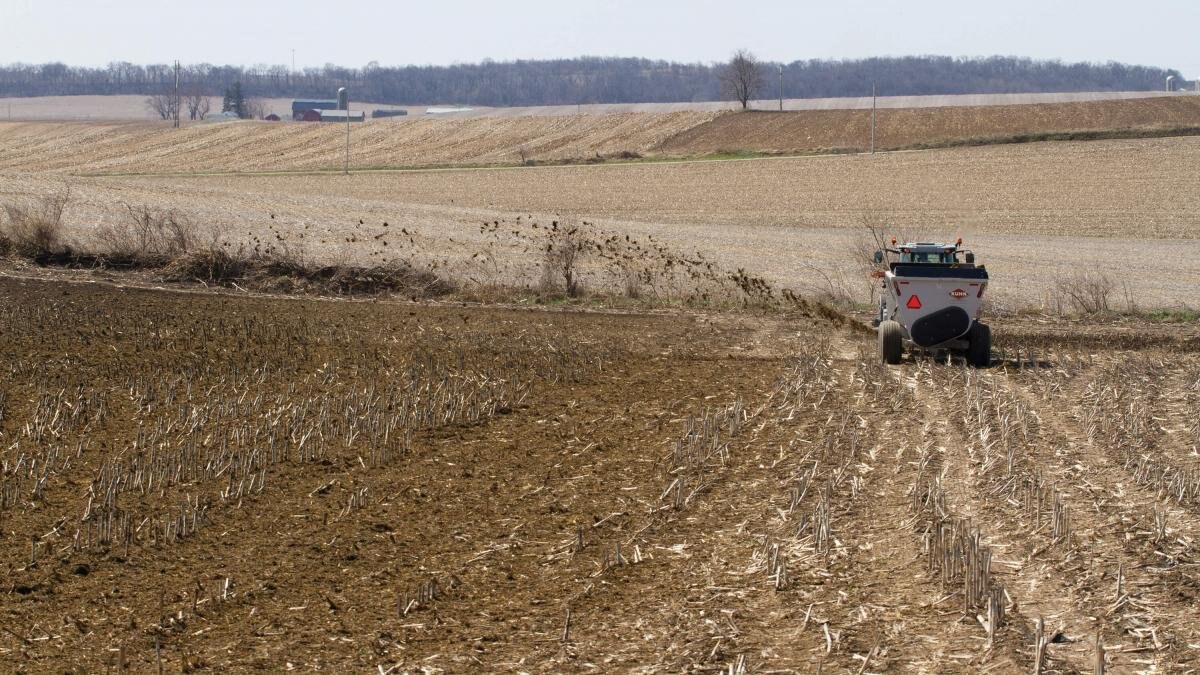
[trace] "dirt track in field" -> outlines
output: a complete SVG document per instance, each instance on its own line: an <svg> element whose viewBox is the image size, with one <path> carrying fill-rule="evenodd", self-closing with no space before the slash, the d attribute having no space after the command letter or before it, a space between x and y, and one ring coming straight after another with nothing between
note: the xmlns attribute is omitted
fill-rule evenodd
<svg viewBox="0 0 1200 675"><path fill-rule="evenodd" d="M1051 671L1089 670L1099 633L1112 671L1196 668L1200 630L1191 610L1200 591L1195 544L1200 532L1199 431L1189 413L1200 400L1200 362L1175 335L1112 352L1083 340L1027 326L998 327L997 366L982 372L920 359L890 369L878 365L871 342L805 319L705 314L603 314L208 296L0 279L2 353L10 375L0 386L4 589L0 589L0 657L15 670L102 670L125 661L136 671L167 669L483 670L488 671L770 669L970 672L1032 668L1034 620L1045 618ZM1004 622L990 639L953 575L930 566L928 527L966 517L992 552L992 583L1003 588ZM945 511L930 511L916 499L937 482ZM1061 532L1050 527L1058 507L1068 514ZM1029 499L1035 486L1061 505Z"/></svg>

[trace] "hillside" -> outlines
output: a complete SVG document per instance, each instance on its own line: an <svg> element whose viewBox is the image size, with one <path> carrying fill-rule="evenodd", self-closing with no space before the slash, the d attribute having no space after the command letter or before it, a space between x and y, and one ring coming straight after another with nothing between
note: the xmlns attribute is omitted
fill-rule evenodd
<svg viewBox="0 0 1200 675"><path fill-rule="evenodd" d="M1031 135L1082 130L1112 130L1157 127L1179 127L1200 125L1200 96L1164 96L1137 100L1076 102L1028 105L887 109L877 111L876 143L879 149L893 149L1026 134ZM786 153L833 149L864 149L869 143L871 112L867 110L815 110L794 112L756 112L721 116L708 124L686 130L654 150L665 155L699 155L730 151L751 151L771 153Z"/></svg>
<svg viewBox="0 0 1200 675"><path fill-rule="evenodd" d="M183 172L311 170L341 167L345 127L305 123L227 122L193 125L177 130L157 123L0 123L0 168L28 171L92 172ZM712 120L716 113L630 114L601 116L375 120L355 126L352 131L352 166L360 168L457 164L519 164L522 152L528 157L565 160L626 151L648 152L679 132Z"/></svg>
<svg viewBox="0 0 1200 675"><path fill-rule="evenodd" d="M869 110L819 110L776 113L689 112L447 119L424 118L374 120L352 128L351 165L358 169L398 167L580 161L635 155L672 158L698 157L720 152L796 153L864 149L869 141ZM76 173L133 173L319 170L341 168L346 135L342 127L294 123L234 122L189 125L178 131L160 123L0 122L0 169ZM967 139L1067 131L1200 126L1200 97L1178 96L1128 100L998 106L921 108L882 110L878 112L878 147L882 149L957 143Z"/></svg>

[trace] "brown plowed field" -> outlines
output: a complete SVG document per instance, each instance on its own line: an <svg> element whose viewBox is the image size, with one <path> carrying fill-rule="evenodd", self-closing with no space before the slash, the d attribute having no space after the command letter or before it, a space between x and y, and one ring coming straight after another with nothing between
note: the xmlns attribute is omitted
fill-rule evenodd
<svg viewBox="0 0 1200 675"><path fill-rule="evenodd" d="M1200 95L1123 101L1076 102L1030 105L1004 105L969 107L881 109L876 113L876 148L885 149L937 144L944 141L1072 131L1187 126L1200 126ZM865 150L869 144L871 114L869 110L820 110L797 112L756 112L740 115L722 115L710 123L683 131L655 150L666 155L698 155L735 150L749 150L773 153L790 153L824 149Z"/></svg>
<svg viewBox="0 0 1200 675"><path fill-rule="evenodd" d="M374 120L352 127L351 166L360 169L441 165L518 164L528 160L543 162L580 161L629 153L651 157L692 157L731 151L794 153L865 149L869 142L869 112L860 110L735 113L721 111L487 118ZM189 125L178 131L157 123L15 122L0 124L0 169L70 173L116 173L300 171L342 168L345 127L307 123L239 122ZM950 142L965 139L1063 131L1168 128L1200 125L1200 96L1177 96L1128 100L1025 105L895 109L880 111L877 148L884 149Z"/></svg>
<svg viewBox="0 0 1200 675"><path fill-rule="evenodd" d="M1038 657L1034 625L1042 618L1046 671L1089 671L1101 641L1109 670L1182 672L1200 666L1199 462L1200 359L1178 333L1118 343L1087 326L1067 337L1028 325L997 328L996 365L983 372L923 359L883 368L868 338L791 316L580 313L176 294L89 284L0 279L0 541L0 660L5 670L31 672L301 670L400 672L693 671L1028 672Z"/></svg>
<svg viewBox="0 0 1200 675"><path fill-rule="evenodd" d="M841 284L864 300L869 281L854 257L866 222L910 236L965 237L993 275L988 308L1047 306L1062 275L1085 269L1111 275L1119 308L1192 306L1200 278L1200 220L1191 198L1200 186L1200 137L1013 145L859 156L293 175L70 176L75 173L318 168L336 165L343 129L299 124L222 124L169 130L147 124L0 124L0 203L10 207L69 190L64 237L75 250L94 251L102 228L131 218L129 207L161 209L214 243L342 267L409 259L459 284L463 298L551 272L541 236L550 222L579 228L582 287L645 298L661 309L625 312L253 296L235 283L224 291L150 289L160 279L103 269L61 270L6 262L0 272L0 665L2 672L654 672L1089 672L1189 672L1200 668L1200 330L1196 324L996 317L992 368L974 370L943 356L881 366L870 332L826 311L836 325L788 310L667 310L675 290L756 279L812 297ZM634 151L707 153L733 134L760 145L805 133L850 134L860 111L841 118L695 113L537 118L380 121L355 127L356 166L566 159ZM1190 101L1019 107L1042 127L1189 123ZM929 133L977 135L1011 122L1002 112L928 110L911 123Z"/></svg>

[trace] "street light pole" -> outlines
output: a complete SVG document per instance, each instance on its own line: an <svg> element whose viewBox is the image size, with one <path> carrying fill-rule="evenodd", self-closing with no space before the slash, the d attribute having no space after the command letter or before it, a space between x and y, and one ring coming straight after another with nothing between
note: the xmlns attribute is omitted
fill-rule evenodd
<svg viewBox="0 0 1200 675"><path fill-rule="evenodd" d="M350 134L350 119L349 100L347 95L347 102L346 109L344 112L346 116L346 135L345 150L344 171L344 175L349 175Z"/></svg>

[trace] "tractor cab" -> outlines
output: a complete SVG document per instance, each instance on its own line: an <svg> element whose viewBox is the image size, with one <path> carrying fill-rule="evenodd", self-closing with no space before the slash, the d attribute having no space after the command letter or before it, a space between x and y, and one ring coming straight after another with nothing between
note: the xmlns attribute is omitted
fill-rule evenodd
<svg viewBox="0 0 1200 675"><path fill-rule="evenodd" d="M958 262L956 248L946 248L939 244L918 243L914 245L906 246L899 249L899 264L951 264Z"/></svg>
<svg viewBox="0 0 1200 675"><path fill-rule="evenodd" d="M876 252L875 261L882 264L887 258L886 253L894 254L896 257L888 261L890 268L894 270L897 266L920 265L942 265L963 268L974 268L975 257L973 252L962 248L962 240L958 239L955 243L921 242L897 244L896 239L892 238L892 246Z"/></svg>

